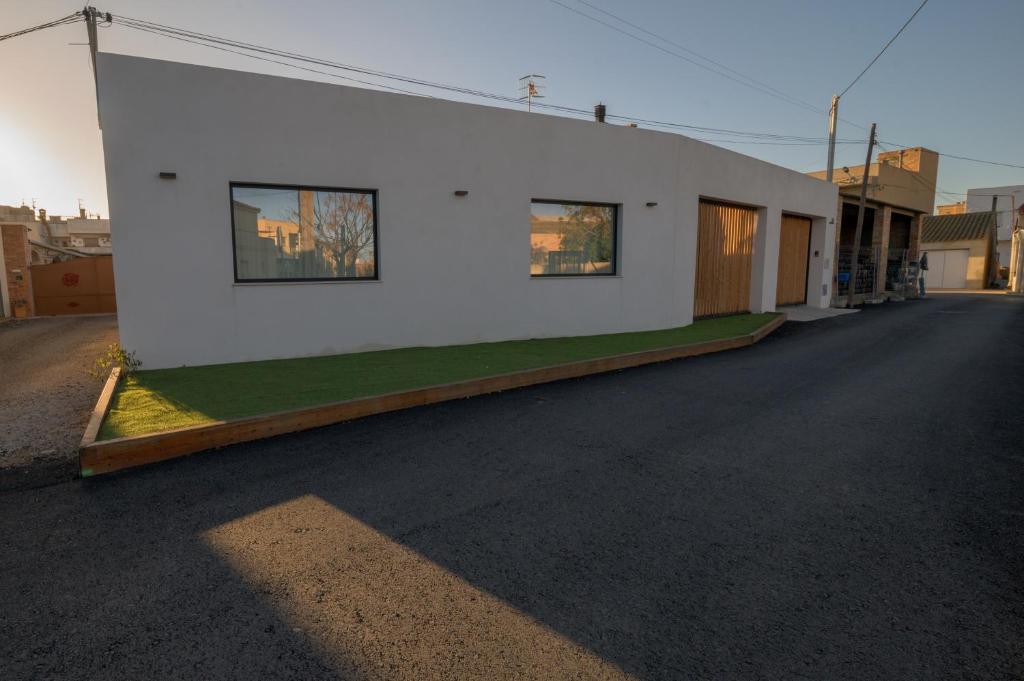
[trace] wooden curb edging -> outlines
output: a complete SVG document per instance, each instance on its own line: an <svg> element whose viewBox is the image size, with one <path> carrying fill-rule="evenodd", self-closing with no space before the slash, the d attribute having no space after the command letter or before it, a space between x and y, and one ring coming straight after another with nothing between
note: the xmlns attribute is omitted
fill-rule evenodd
<svg viewBox="0 0 1024 681"><path fill-rule="evenodd" d="M98 435L101 425L107 414L120 377L121 367L113 367L105 382L95 406L92 412L79 447L80 453L86 448L94 444Z"/></svg>
<svg viewBox="0 0 1024 681"><path fill-rule="evenodd" d="M225 421L219 421L167 431L101 441L95 439L112 397L118 376L113 371L100 396L79 451L80 472L83 478L182 456L206 450L324 426L376 414L517 388L749 346L761 340L786 321L785 315L778 316L753 332L729 338L568 363L410 390Z"/></svg>

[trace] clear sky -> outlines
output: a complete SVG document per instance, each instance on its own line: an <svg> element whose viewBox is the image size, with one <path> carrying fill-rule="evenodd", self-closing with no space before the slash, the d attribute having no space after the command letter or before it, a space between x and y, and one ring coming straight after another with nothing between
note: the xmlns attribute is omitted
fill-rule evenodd
<svg viewBox="0 0 1024 681"><path fill-rule="evenodd" d="M601 100L611 113L698 125L823 138L827 118L734 83L589 20L549 0L290 0L96 0L97 9L334 60L514 96L518 77L531 72L547 75L548 102L588 109ZM908 146L921 145L954 154L1024 164L1024 0L931 0L903 35L842 101L841 117L860 124L878 122L880 138ZM864 0L854 3L831 0L587 0L592 4L824 110L832 94L846 86L916 8L920 0ZM87 47L84 23L44 31L0 43L0 78L4 91L0 117L0 203L16 205L32 199L54 214L74 213L80 197L90 211L107 215L103 161ZM116 25L99 30L100 50L319 80L332 79L142 33ZM971 187L1024 183L1024 171L942 158L939 188L960 193ZM44 22L80 9L83 0L0 0L0 34ZM723 145L803 172L825 167L825 146ZM836 165L862 164L866 145L839 146ZM841 122L839 137L864 140L866 131ZM558 1L599 18L601 14L576 0Z"/></svg>

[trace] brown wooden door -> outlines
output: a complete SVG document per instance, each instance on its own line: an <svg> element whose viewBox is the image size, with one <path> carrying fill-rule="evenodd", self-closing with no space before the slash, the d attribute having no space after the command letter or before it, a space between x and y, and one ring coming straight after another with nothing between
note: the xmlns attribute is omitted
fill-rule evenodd
<svg viewBox="0 0 1024 681"><path fill-rule="evenodd" d="M116 312L116 306L111 256L97 256L76 258L63 262L57 262L45 265L34 265L30 268L36 315L51 315L105 313Z"/></svg>
<svg viewBox="0 0 1024 681"><path fill-rule="evenodd" d="M776 297L776 305L801 304L806 303L806 294L811 223L810 219L794 216L782 215Z"/></svg>
<svg viewBox="0 0 1024 681"><path fill-rule="evenodd" d="M749 312L753 245L757 222L757 213L754 209L711 201L701 201L699 207L699 221L694 313L695 318Z"/></svg>

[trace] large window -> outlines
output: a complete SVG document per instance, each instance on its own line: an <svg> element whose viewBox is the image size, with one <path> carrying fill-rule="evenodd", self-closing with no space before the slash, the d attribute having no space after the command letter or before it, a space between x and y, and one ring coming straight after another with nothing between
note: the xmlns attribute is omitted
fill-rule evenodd
<svg viewBox="0 0 1024 681"><path fill-rule="evenodd" d="M231 191L235 278L237 282L352 280L377 279L377 238L376 195L375 191L231 183Z"/></svg>
<svg viewBox="0 0 1024 681"><path fill-rule="evenodd" d="M612 275L616 273L617 206L607 204L585 203L572 203L556 201L534 200L531 205L530 229L531 247L531 276L540 277L555 276Z"/></svg>

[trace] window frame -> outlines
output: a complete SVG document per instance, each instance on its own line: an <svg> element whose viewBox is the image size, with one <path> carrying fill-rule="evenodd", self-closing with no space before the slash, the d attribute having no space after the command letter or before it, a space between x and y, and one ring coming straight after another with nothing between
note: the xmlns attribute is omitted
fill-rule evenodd
<svg viewBox="0 0 1024 681"><path fill-rule="evenodd" d="M548 199L534 198L530 200L532 217L532 204L568 205L591 206L595 207L608 208L612 209L612 253L610 263L610 271L606 272L582 273L542 273L529 275L531 279L555 278L604 277L614 277L619 276L619 215L622 204L614 203L559 199Z"/></svg>
<svg viewBox="0 0 1024 681"><path fill-rule="evenodd" d="M235 284L300 283L364 282L380 280L379 223L379 193L376 189L276 183L239 181L229 181L229 197L228 206L230 218L232 253L233 280ZM301 191L350 193L370 195L373 203L373 242L374 276L277 278L239 278L238 269L236 235L233 204L235 188L276 189Z"/></svg>

